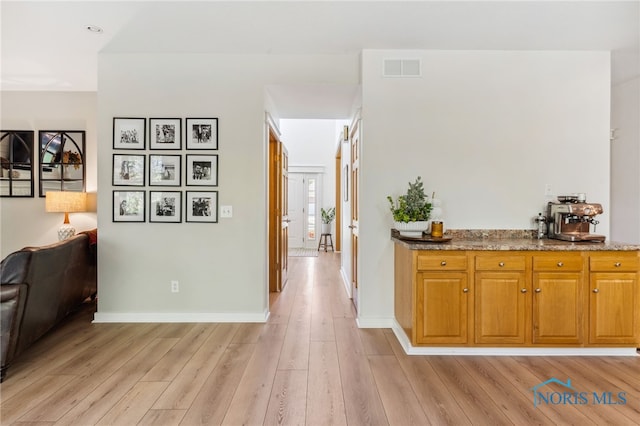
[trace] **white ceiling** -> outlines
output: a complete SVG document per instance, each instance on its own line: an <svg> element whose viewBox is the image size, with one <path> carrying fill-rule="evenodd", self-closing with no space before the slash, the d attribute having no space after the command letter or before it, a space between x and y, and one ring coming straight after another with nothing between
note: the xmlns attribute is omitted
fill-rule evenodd
<svg viewBox="0 0 640 426"><path fill-rule="evenodd" d="M97 91L97 56L99 52L159 52L306 54L356 54L363 49L388 49L607 50L612 52L612 78L615 84L640 74L640 1L456 1L201 1L50 1L2 0L0 4L1 56L0 82L2 90L54 90ZM351 107L344 104L353 100L354 87L333 87L329 90L320 90L316 87L296 87L294 92L284 85L268 88L278 108L306 117L327 118L323 109ZM85 28L89 25L98 25L104 29L103 34L91 34Z"/></svg>

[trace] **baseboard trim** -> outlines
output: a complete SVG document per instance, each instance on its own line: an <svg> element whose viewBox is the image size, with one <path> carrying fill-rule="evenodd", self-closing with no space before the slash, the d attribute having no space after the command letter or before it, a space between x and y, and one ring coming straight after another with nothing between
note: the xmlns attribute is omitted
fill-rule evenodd
<svg viewBox="0 0 640 426"><path fill-rule="evenodd" d="M416 347L412 345L408 337L398 322L394 319L392 329L395 335L407 355L456 355L461 356L465 355L476 356L639 356L636 348L623 348L619 347L603 348L582 347L578 348L538 347Z"/></svg>
<svg viewBox="0 0 640 426"><path fill-rule="evenodd" d="M340 271L340 273L343 283L346 293L349 298L352 298L351 289L351 285L349 279L346 274L345 270L341 266Z"/></svg>
<svg viewBox="0 0 640 426"><path fill-rule="evenodd" d="M395 319L391 318L367 318L357 317L356 321L358 328L393 328Z"/></svg>
<svg viewBox="0 0 640 426"><path fill-rule="evenodd" d="M93 323L262 323L266 322L269 316L269 311L262 313L107 313L95 312Z"/></svg>

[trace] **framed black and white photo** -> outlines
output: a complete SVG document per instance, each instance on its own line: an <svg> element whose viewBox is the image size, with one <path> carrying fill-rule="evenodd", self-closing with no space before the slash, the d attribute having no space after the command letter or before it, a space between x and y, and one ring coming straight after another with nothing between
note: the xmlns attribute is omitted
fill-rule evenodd
<svg viewBox="0 0 640 426"><path fill-rule="evenodd" d="M182 193L179 191L150 191L149 222L174 223L181 223L182 219Z"/></svg>
<svg viewBox="0 0 640 426"><path fill-rule="evenodd" d="M133 155L113 154L113 186L144 186L145 174L145 155Z"/></svg>
<svg viewBox="0 0 640 426"><path fill-rule="evenodd" d="M165 150L177 150L181 149L181 125L182 119L178 118L149 118L150 149Z"/></svg>
<svg viewBox="0 0 640 426"><path fill-rule="evenodd" d="M113 191L113 222L145 222L145 191Z"/></svg>
<svg viewBox="0 0 640 426"><path fill-rule="evenodd" d="M150 154L149 159L149 186L181 186L181 155L158 155Z"/></svg>
<svg viewBox="0 0 640 426"><path fill-rule="evenodd" d="M218 118L186 118L186 148L190 150L218 150Z"/></svg>
<svg viewBox="0 0 640 426"><path fill-rule="evenodd" d="M218 186L218 155L186 155L186 180L187 186Z"/></svg>
<svg viewBox="0 0 640 426"><path fill-rule="evenodd" d="M218 223L218 191L186 191L186 222L193 222Z"/></svg>
<svg viewBox="0 0 640 426"><path fill-rule="evenodd" d="M115 117L113 120L113 149L145 150L146 132L146 118L129 118Z"/></svg>

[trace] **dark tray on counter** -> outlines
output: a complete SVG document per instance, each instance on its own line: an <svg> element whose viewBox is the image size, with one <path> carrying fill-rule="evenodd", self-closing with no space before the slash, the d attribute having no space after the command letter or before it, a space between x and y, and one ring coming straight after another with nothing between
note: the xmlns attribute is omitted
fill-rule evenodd
<svg viewBox="0 0 640 426"><path fill-rule="evenodd" d="M446 235L442 237L432 237L431 235L423 233L421 237L414 237L402 236L397 229L392 229L391 232L392 237L397 238L404 241L416 242L435 243L443 243L451 241L454 238Z"/></svg>

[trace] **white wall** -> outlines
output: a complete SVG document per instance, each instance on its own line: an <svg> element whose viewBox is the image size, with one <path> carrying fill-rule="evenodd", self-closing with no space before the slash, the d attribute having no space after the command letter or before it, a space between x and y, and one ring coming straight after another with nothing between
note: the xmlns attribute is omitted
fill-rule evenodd
<svg viewBox="0 0 640 426"><path fill-rule="evenodd" d="M34 130L34 163L38 164L37 138L39 130L86 130L86 192L95 192L97 187L97 169L96 92L9 92L3 91L1 95L1 119L0 128L8 130ZM4 198L0 199L1 225L0 237L2 258L15 251L27 246L37 246L50 244L58 241L57 231L64 219L64 213L45 213L45 199L39 197L39 174L36 166L34 170L34 198ZM72 213L69 220L78 231L88 230L96 227L96 213Z"/></svg>
<svg viewBox="0 0 640 426"><path fill-rule="evenodd" d="M98 178L100 188L98 213L100 230L99 268L100 294L96 319L100 321L121 320L259 320L265 318L268 303L266 256L267 252L266 169L265 105L272 102L265 98L264 87L269 84L357 84L357 57L348 55L290 56L261 55L135 54L101 54L99 60L99 134L102 142L98 150L101 160ZM111 157L112 117L218 117L219 123L219 187L210 189L218 190L220 204L233 206L233 219L219 219L218 224L162 224L152 223L132 224L112 222ZM170 293L170 280L179 280L180 293ZM183 186L182 191L203 189ZM276 118L278 111L269 111Z"/></svg>
<svg viewBox="0 0 640 426"><path fill-rule="evenodd" d="M469 228L520 229L533 227L531 220L544 206L544 184L551 184L555 194L586 192L589 201L603 203L605 211L597 232L609 234L609 143L610 65L608 52L423 51L398 51L364 50L362 57L362 105L363 143L361 161L360 235L362 267L360 273L360 324L377 323L381 319L393 317L393 245L388 237L392 221L385 196L405 193L408 182L422 175L428 193L436 191L443 204L445 222L449 228ZM382 78L382 60L389 57L422 59L422 78Z"/></svg>
<svg viewBox="0 0 640 426"><path fill-rule="evenodd" d="M615 137L611 144L611 238L617 241L640 244L640 99L640 76L612 87L612 126Z"/></svg>
<svg viewBox="0 0 640 426"><path fill-rule="evenodd" d="M320 207L328 208L335 207L335 160L337 152L337 141L342 131L342 126L348 123L344 120L283 119L279 122L282 135L282 140L288 149L290 166L324 166L324 174L322 180L322 201Z"/></svg>

